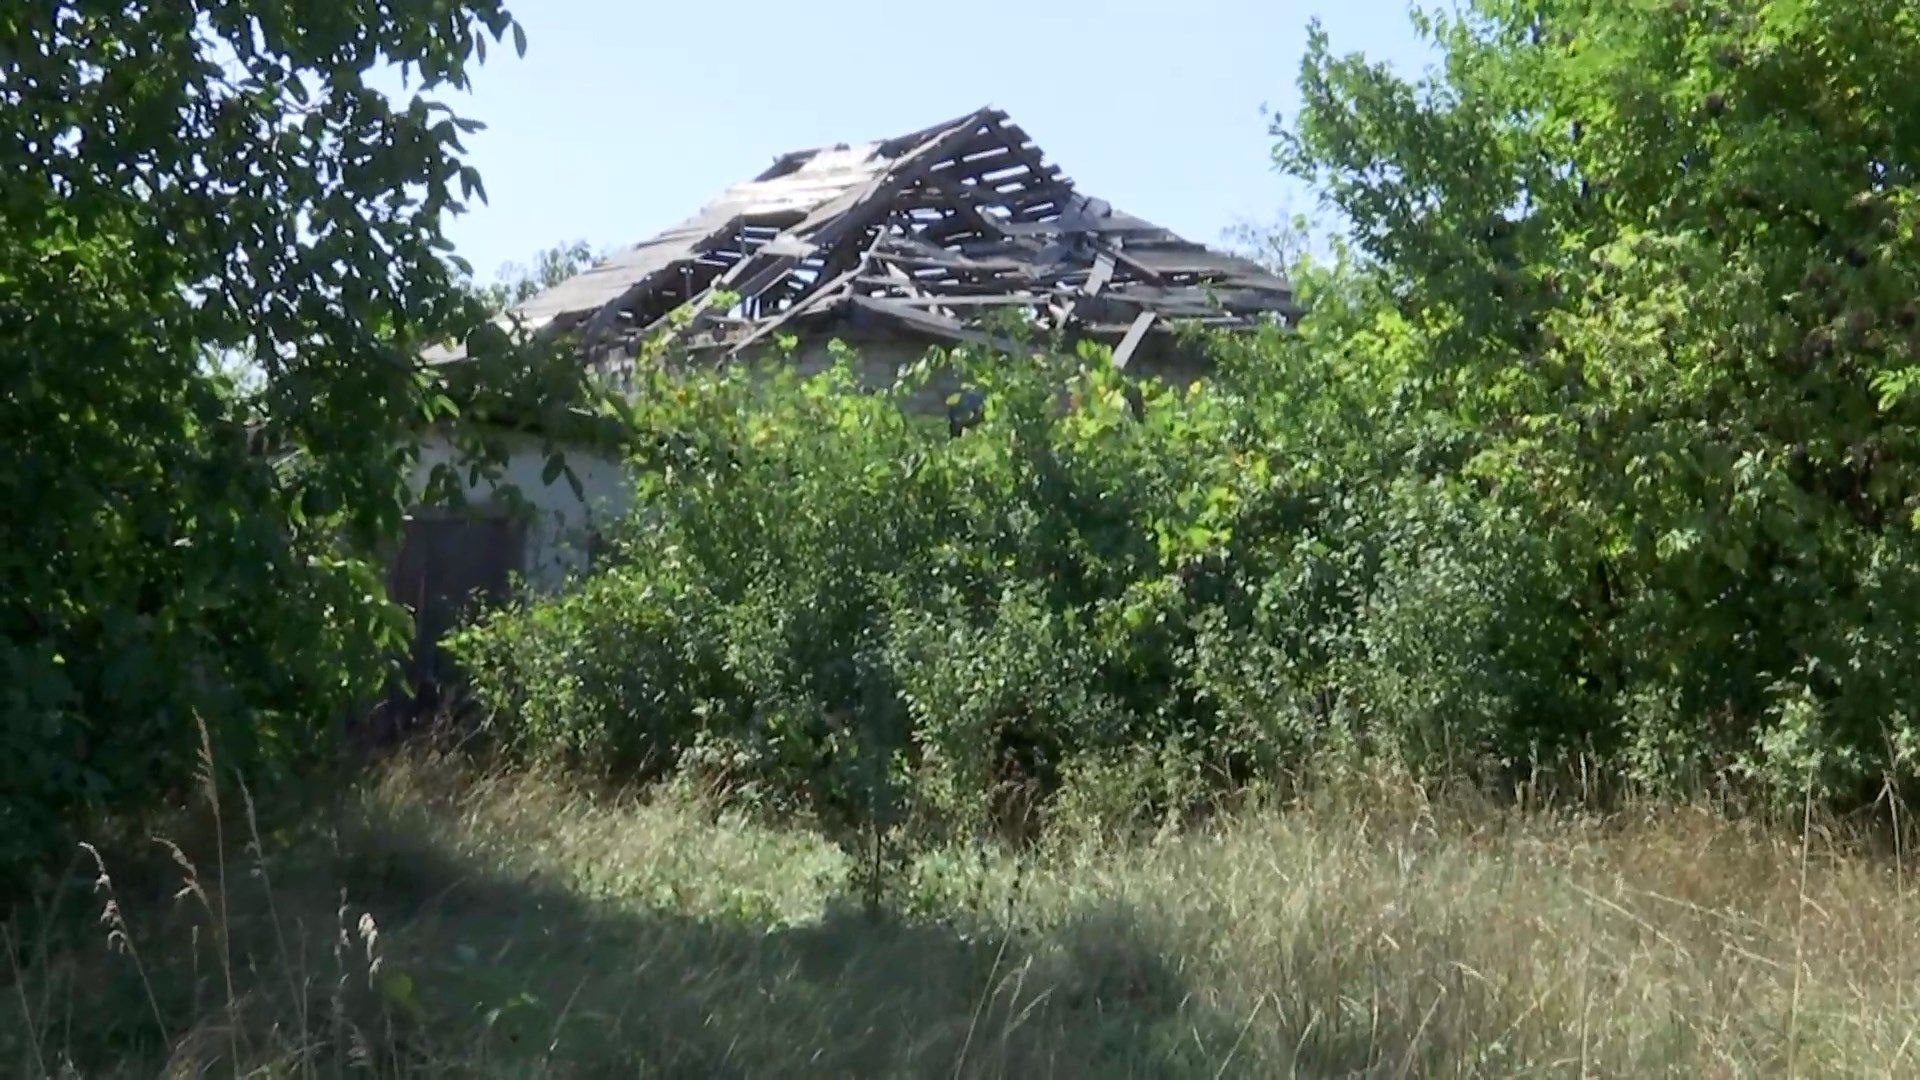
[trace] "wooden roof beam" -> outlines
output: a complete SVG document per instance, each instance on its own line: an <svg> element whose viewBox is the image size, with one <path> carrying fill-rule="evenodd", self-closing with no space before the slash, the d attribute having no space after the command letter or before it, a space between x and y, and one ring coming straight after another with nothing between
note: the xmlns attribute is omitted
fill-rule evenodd
<svg viewBox="0 0 1920 1080"><path fill-rule="evenodd" d="M1112 365L1117 369L1124 370L1156 321L1157 316L1151 309L1140 313L1129 327L1121 342L1115 348L1112 355Z"/></svg>

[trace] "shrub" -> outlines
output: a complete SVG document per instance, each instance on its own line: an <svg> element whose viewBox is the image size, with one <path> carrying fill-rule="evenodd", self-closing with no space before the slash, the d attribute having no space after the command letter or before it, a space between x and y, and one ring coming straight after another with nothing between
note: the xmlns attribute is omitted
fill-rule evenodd
<svg viewBox="0 0 1920 1080"><path fill-rule="evenodd" d="M1287 395L1247 378L1183 388L1123 380L1094 348L1071 356L936 356L889 392L862 392L845 366L805 380L781 370L666 376L641 399L652 449L638 458L638 505L618 544L618 563L571 594L495 614L454 641L502 743L514 752L623 774L682 766L716 769L735 793L803 807L860 828L907 819L967 830L1037 825L1068 776L1162 775L1139 755L1234 783L1336 750L1385 751L1456 766L1525 753L1523 734L1552 681L1538 647L1538 582L1512 573L1515 531L1444 483L1405 482L1374 491L1363 476L1285 453ZM985 408L964 435L902 406L938 374L977 386ZM1142 822L1180 811L1170 784L1135 806Z"/></svg>

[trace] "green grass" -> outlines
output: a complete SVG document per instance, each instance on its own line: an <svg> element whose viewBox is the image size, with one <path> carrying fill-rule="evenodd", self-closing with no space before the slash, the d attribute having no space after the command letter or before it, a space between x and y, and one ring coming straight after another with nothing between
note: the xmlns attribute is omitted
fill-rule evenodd
<svg viewBox="0 0 1920 1080"><path fill-rule="evenodd" d="M290 831L257 838L236 792L218 829L207 812L177 827L189 871L164 851L125 854L108 922L90 859L12 921L0 984L0 1073L199 1074L762 1075L1909 1075L1920 1069L1920 964L1911 945L1920 912L1893 855L1863 850L1854 826L1794 831L1737 823L1708 809L1650 805L1605 817L1522 810L1378 780L1156 838L1054 844L1028 852L946 849L921 855L895 885L887 916L873 918L849 894L847 859L808 830L752 822L686 800L596 797L550 779L415 762L390 767Z"/></svg>

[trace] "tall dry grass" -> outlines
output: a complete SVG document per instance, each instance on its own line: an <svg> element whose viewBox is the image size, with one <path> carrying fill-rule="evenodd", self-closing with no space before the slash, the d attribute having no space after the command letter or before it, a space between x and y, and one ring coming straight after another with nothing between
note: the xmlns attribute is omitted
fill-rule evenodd
<svg viewBox="0 0 1920 1080"><path fill-rule="evenodd" d="M847 899L850 869L842 854L802 827L764 824L688 800L597 796L540 775L481 775L417 760L394 765L286 835L265 835L240 791L221 792L227 826L245 825L221 882L212 827L117 882L110 851L8 926L0 1010L0 1070L23 1075L602 1075L1597 1075L1908 1075L1920 1070L1916 908L1889 804L1881 821L1737 820L1711 807L1645 803L1606 816L1525 808L1376 777L1155 838L1061 841L1029 851L949 848L923 853L896 885L893 913L875 921Z"/></svg>

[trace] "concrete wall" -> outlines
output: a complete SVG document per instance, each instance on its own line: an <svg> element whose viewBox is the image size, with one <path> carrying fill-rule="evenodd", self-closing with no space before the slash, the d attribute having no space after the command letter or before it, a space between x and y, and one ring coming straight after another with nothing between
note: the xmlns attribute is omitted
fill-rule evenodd
<svg viewBox="0 0 1920 1080"><path fill-rule="evenodd" d="M564 475L547 485L542 478L547 459L542 443L537 437L509 433L506 437L509 460L497 482L483 477L477 485L465 485L466 468L459 466L454 450L444 438L434 434L425 441L413 476L414 490L423 491L436 465L450 463L460 472L469 505L488 512L504 505L498 487L511 484L530 508L526 524L526 559L522 572L529 586L539 592L553 592L588 568L592 537L626 512L631 499L631 486L622 462L608 454L575 446L566 448L566 460L582 484L578 497Z"/></svg>

